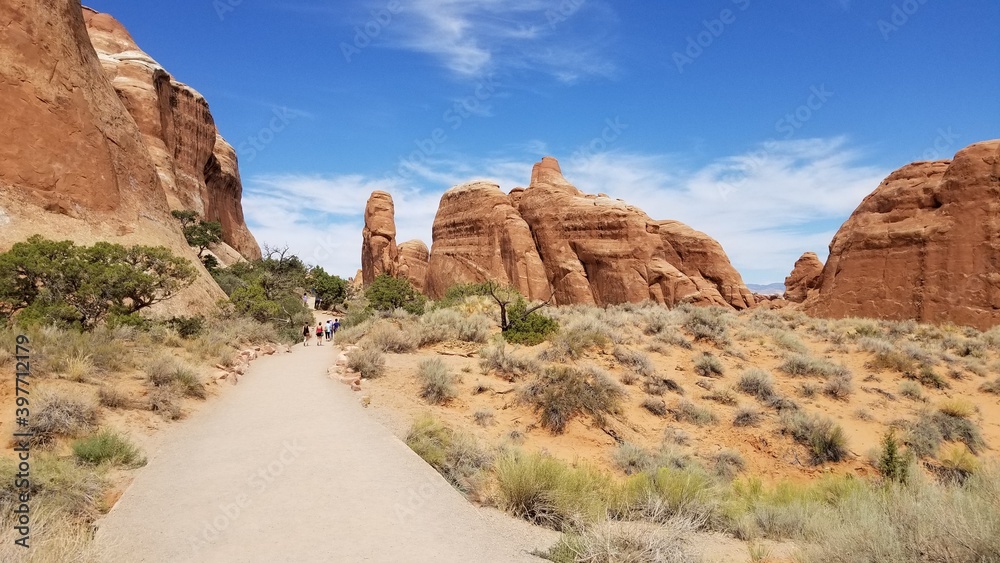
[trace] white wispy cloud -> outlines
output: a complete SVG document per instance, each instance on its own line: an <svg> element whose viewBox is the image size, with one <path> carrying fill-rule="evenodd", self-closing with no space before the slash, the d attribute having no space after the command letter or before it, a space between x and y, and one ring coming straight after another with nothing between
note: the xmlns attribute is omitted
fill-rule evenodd
<svg viewBox="0 0 1000 563"><path fill-rule="evenodd" d="M823 257L835 230L890 171L863 163L863 154L844 138L781 141L691 168L680 155L654 155L615 151L561 158L561 165L566 178L583 191L618 197L646 211L653 219L677 219L717 239L749 283L781 281L804 251L814 251ZM258 240L288 245L308 262L316 263L342 275L352 275L359 268L364 205L375 188L391 192L395 202L398 241L418 238L431 245L431 228L441 194L451 186L475 180L495 181L504 191L527 185L535 155L528 152L481 159L458 155L430 159L413 169L410 178L369 178L358 175L328 176L265 176L248 180L244 205L249 223ZM534 140L524 148L542 146Z"/></svg>
<svg viewBox="0 0 1000 563"><path fill-rule="evenodd" d="M546 73L564 82L570 82L589 76L613 76L617 68L607 55L606 36L615 19L607 2L596 0L562 3L545 0L412 0L404 3L397 21L386 27L383 39L388 46L420 52L433 57L454 74L464 77L477 77L494 72L530 70Z"/></svg>

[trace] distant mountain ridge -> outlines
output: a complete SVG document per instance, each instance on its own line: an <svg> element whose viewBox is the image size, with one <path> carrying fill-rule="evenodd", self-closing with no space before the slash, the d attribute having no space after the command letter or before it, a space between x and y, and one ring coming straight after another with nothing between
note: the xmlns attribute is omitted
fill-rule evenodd
<svg viewBox="0 0 1000 563"><path fill-rule="evenodd" d="M765 295L779 295L785 293L785 287L784 283L778 282L765 284L746 284L746 287L754 293Z"/></svg>

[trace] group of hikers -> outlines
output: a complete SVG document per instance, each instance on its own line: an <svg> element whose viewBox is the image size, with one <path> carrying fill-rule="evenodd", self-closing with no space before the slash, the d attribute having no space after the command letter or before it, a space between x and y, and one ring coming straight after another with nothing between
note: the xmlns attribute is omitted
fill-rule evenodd
<svg viewBox="0 0 1000 563"><path fill-rule="evenodd" d="M336 333L340 326L339 318L338 319L328 320L324 323L318 323L314 329L317 341L317 345L322 346L324 341L333 341ZM303 330L303 345L307 346L313 330L310 325L304 325Z"/></svg>

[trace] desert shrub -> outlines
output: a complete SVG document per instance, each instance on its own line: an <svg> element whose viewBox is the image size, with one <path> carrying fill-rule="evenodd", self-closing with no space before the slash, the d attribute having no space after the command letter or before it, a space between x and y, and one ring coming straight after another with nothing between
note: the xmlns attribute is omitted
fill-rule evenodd
<svg viewBox="0 0 1000 563"><path fill-rule="evenodd" d="M425 399L432 404L440 404L448 401L456 396L455 383L456 379L454 375L450 373L439 357L421 361L418 368L418 378L421 383L421 397Z"/></svg>
<svg viewBox="0 0 1000 563"><path fill-rule="evenodd" d="M562 366L553 366L546 369L521 391L521 399L533 407L540 417L541 426L557 434L562 433L568 423L574 416L586 414L602 425L606 414L618 412L620 403L624 395L624 390L603 371L591 366L582 368Z"/></svg>
<svg viewBox="0 0 1000 563"><path fill-rule="evenodd" d="M790 412L799 410L799 405L789 398L775 394L766 401L766 405L780 412Z"/></svg>
<svg viewBox="0 0 1000 563"><path fill-rule="evenodd" d="M398 309L402 309L412 314L420 314L424 312L426 299L423 295L416 291L410 282L404 278L397 278L387 274L380 274L365 288L365 297L368 301L371 308L377 311L390 312Z"/></svg>
<svg viewBox="0 0 1000 563"><path fill-rule="evenodd" d="M137 467L145 464L145 460L141 454L140 450L125 437L120 434L109 429L103 429L98 433L74 442L72 448L75 456L83 462L95 465L104 464L116 466L122 466Z"/></svg>
<svg viewBox="0 0 1000 563"><path fill-rule="evenodd" d="M473 415L474 421L479 425L484 427L492 425L496 422L494 412L490 409L478 409Z"/></svg>
<svg viewBox="0 0 1000 563"><path fill-rule="evenodd" d="M737 451L730 449L723 449L713 455L712 460L714 473L722 478L731 480L737 474L745 469L746 463L742 456Z"/></svg>
<svg viewBox="0 0 1000 563"><path fill-rule="evenodd" d="M495 465L496 487L496 500L498 507L514 516L536 524L560 530L577 529L587 522L593 522L602 518L607 510L606 492L613 488L609 477L589 467L571 467L556 459L538 453L522 454L515 453L500 458Z"/></svg>
<svg viewBox="0 0 1000 563"><path fill-rule="evenodd" d="M752 406L743 406L738 408L734 417L733 425L739 427L757 426L763 418L759 410Z"/></svg>
<svg viewBox="0 0 1000 563"><path fill-rule="evenodd" d="M179 403L179 394L174 386L161 386L150 389L147 397L149 408L167 420L176 420L182 417L183 412Z"/></svg>
<svg viewBox="0 0 1000 563"><path fill-rule="evenodd" d="M730 341L728 330L728 322L725 310L718 308L683 306L686 310L686 317L682 326L697 340L706 340L721 346L729 345Z"/></svg>
<svg viewBox="0 0 1000 563"><path fill-rule="evenodd" d="M126 407L130 404L130 400L127 394L116 388L106 385L102 385L98 390L97 394L99 403L103 406L110 408L122 408Z"/></svg>
<svg viewBox="0 0 1000 563"><path fill-rule="evenodd" d="M538 363L532 359L514 353L508 350L506 340L497 337L493 342L479 350L480 366L484 373L493 373L507 380L512 382L536 373L540 369Z"/></svg>
<svg viewBox="0 0 1000 563"><path fill-rule="evenodd" d="M642 387L647 394L654 395L662 395L668 391L683 395L685 390L676 382L672 379L661 376L653 376L644 379Z"/></svg>
<svg viewBox="0 0 1000 563"><path fill-rule="evenodd" d="M865 365L870 369L878 371L888 370L903 373L909 372L914 369L915 363L911 357L898 351L894 347L891 351L876 352L872 360L868 361Z"/></svg>
<svg viewBox="0 0 1000 563"><path fill-rule="evenodd" d="M657 416L664 417L667 415L668 411L666 404L662 399L651 397L647 397L640 405L649 412Z"/></svg>
<svg viewBox="0 0 1000 563"><path fill-rule="evenodd" d="M820 386L814 383L810 382L803 382L799 388L799 392L801 396L807 398L811 398L818 394L820 390Z"/></svg>
<svg viewBox="0 0 1000 563"><path fill-rule="evenodd" d="M791 435L795 440L809 448L814 463L819 464L829 461L835 462L840 461L847 456L846 440L842 428L832 420L815 414L808 414L800 412L782 413L781 422L782 432Z"/></svg>
<svg viewBox="0 0 1000 563"><path fill-rule="evenodd" d="M915 371L911 370L905 372L904 377L914 380L926 387L934 389L945 389L950 388L950 384L937 373L932 366L924 365Z"/></svg>
<svg viewBox="0 0 1000 563"><path fill-rule="evenodd" d="M881 448L878 458L877 468L882 477L890 481L905 483L909 480L910 470L912 463L912 454L903 451L900 443L892 430L883 436Z"/></svg>
<svg viewBox="0 0 1000 563"><path fill-rule="evenodd" d="M362 340L363 347L373 348L385 353L406 353L415 350L417 346L417 340L412 330L404 330L389 321L380 321L373 325Z"/></svg>
<svg viewBox="0 0 1000 563"><path fill-rule="evenodd" d="M619 379L622 384L628 386L635 385L639 380L639 376L635 371L627 370L621 375Z"/></svg>
<svg viewBox="0 0 1000 563"><path fill-rule="evenodd" d="M830 378L823 386L823 393L832 398L839 400L845 400L854 392L853 384L850 375L841 375Z"/></svg>
<svg viewBox="0 0 1000 563"><path fill-rule="evenodd" d="M621 365L631 369L636 373L642 376L651 376L655 374L655 370L648 356L640 352L632 350L623 346L615 346L612 353L615 358Z"/></svg>
<svg viewBox="0 0 1000 563"><path fill-rule="evenodd" d="M704 399L725 405L736 405L738 401L735 394L731 388L725 387L727 388L717 389L703 396Z"/></svg>
<svg viewBox="0 0 1000 563"><path fill-rule="evenodd" d="M674 346L689 350L693 348L693 343L689 340L681 333L676 329L667 329L655 335L654 340L656 342L671 346Z"/></svg>
<svg viewBox="0 0 1000 563"><path fill-rule="evenodd" d="M724 374L725 370L724 366L719 358L708 352L700 353L695 359L694 364L694 369L697 374L706 377L720 377Z"/></svg>
<svg viewBox="0 0 1000 563"><path fill-rule="evenodd" d="M637 445L627 442L623 442L616 447L612 454L612 460L617 468L624 472L626 475L630 475L655 468L656 463L655 456L649 451Z"/></svg>
<svg viewBox="0 0 1000 563"><path fill-rule="evenodd" d="M825 360L816 358L803 354L790 354L779 367L780 370L790 375L797 376L809 376L832 377L849 373L847 369L843 366L831 363Z"/></svg>
<svg viewBox="0 0 1000 563"><path fill-rule="evenodd" d="M204 328L205 320L202 316L174 316L165 323L174 329L180 337L187 339L198 336Z"/></svg>
<svg viewBox="0 0 1000 563"><path fill-rule="evenodd" d="M84 523L92 522L100 513L101 495L105 487L105 482L100 472L89 466L76 463L73 459L46 453L32 453L31 476L27 492L31 495L32 507L32 550L43 551L35 542L45 531L41 526L36 527L36 519L45 510L50 510L64 521L75 519ZM16 475L19 471L17 461L12 457L0 458L0 510L5 514L13 514L13 509L18 503L19 495L25 491L19 487L15 487ZM20 556L0 560L9 561L23 561L23 548L14 547L22 552ZM63 559L52 559L53 563Z"/></svg>
<svg viewBox="0 0 1000 563"><path fill-rule="evenodd" d="M782 349L798 353L807 353L808 350L804 343L794 333L779 329L770 331L771 337L776 346Z"/></svg>
<svg viewBox="0 0 1000 563"><path fill-rule="evenodd" d="M507 307L507 312L509 323L502 331L503 338L512 343L532 346L542 343L559 330L559 325L557 321L536 311L529 312L528 302L520 297Z"/></svg>
<svg viewBox="0 0 1000 563"><path fill-rule="evenodd" d="M474 492L482 486L483 473L491 467L494 462L494 454L478 445L474 438L467 434L455 431L429 416L422 416L415 420L405 439L406 444L418 455L434 468L456 488L466 494Z"/></svg>
<svg viewBox="0 0 1000 563"><path fill-rule="evenodd" d="M944 441L961 441L974 453L978 453L986 446L978 425L966 416L961 416L950 410L938 410L930 414L930 421L937 427Z"/></svg>
<svg viewBox="0 0 1000 563"><path fill-rule="evenodd" d="M968 418L972 416L976 413L976 407L971 403L962 399L947 399L940 402L936 408L939 412L947 416L961 418Z"/></svg>
<svg viewBox="0 0 1000 563"><path fill-rule="evenodd" d="M737 389L762 401L766 401L775 395L773 379L767 371L757 368L753 368L744 372L740 377L736 385Z"/></svg>
<svg viewBox="0 0 1000 563"><path fill-rule="evenodd" d="M384 374L385 362L384 354L376 348L361 347L353 350L347 353L347 367L361 375L363 378L374 379L380 377Z"/></svg>
<svg viewBox="0 0 1000 563"><path fill-rule="evenodd" d="M65 393L58 392L43 395L34 402L27 431L33 433L32 442L41 445L49 444L57 437L71 437L87 430L97 421L97 409L95 405L88 401Z"/></svg>
<svg viewBox="0 0 1000 563"><path fill-rule="evenodd" d="M910 381L904 381L899 384L898 389L899 394L910 399L919 401L923 399L923 394L921 386L917 383Z"/></svg>
<svg viewBox="0 0 1000 563"><path fill-rule="evenodd" d="M689 539L697 527L691 519L673 518L653 526L637 523L603 522L586 528L580 532L563 536L558 543L544 554L545 559L558 563L587 563L650 562L693 563L701 560L688 546Z"/></svg>
<svg viewBox="0 0 1000 563"><path fill-rule="evenodd" d="M697 465L687 464L682 468L661 466L654 471L647 471L630 476L625 482L612 501L612 512L616 517L626 519L642 519L657 522L661 522L676 517L690 518L701 526L716 518L720 509L720 492L713 478Z"/></svg>
<svg viewBox="0 0 1000 563"><path fill-rule="evenodd" d="M206 394L204 385L196 373L190 368L182 364L174 357L165 354L155 357L146 365L145 370L149 383L156 387L169 386L175 386L186 395L198 398L205 398Z"/></svg>
<svg viewBox="0 0 1000 563"><path fill-rule="evenodd" d="M984 392L989 393L996 394L1000 394L1000 377L992 381L982 384L979 389Z"/></svg>
<svg viewBox="0 0 1000 563"><path fill-rule="evenodd" d="M963 482L967 479L979 469L980 465L974 454L963 444L955 444L948 448L940 455L939 460L945 476L957 482Z"/></svg>
<svg viewBox="0 0 1000 563"><path fill-rule="evenodd" d="M608 345L609 339L606 327L595 328L593 324L583 324L577 323L565 327L561 330L551 339L549 347L540 354L541 359L549 361L563 361L571 359L579 359L588 350L594 348L602 348Z"/></svg>
<svg viewBox="0 0 1000 563"><path fill-rule="evenodd" d="M699 406L685 399L680 399L670 411L676 420L680 422L689 422L701 426L715 423L718 419L712 411L704 407Z"/></svg>

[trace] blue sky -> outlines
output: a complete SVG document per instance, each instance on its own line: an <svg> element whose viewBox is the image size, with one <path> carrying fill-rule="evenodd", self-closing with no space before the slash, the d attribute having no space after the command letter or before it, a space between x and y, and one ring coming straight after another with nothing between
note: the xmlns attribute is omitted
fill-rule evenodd
<svg viewBox="0 0 1000 563"><path fill-rule="evenodd" d="M140 46L176 77L207 96L219 129L239 151L247 221L260 242L289 246L306 261L348 277L359 267L363 205L372 189L386 189L395 195L399 241L421 237L427 244L440 195L451 186L474 179L492 179L508 190L527 184L532 164L545 154L559 158L565 176L581 190L624 198L658 219L679 219L719 240L748 283L781 282L801 252L814 251L824 257L835 230L890 171L912 160L948 158L967 144L1000 136L1000 4L995 1L714 0L685 3L583 0L408 0L346 1L178 0L168 3L91 0L88 5L122 20Z"/></svg>

